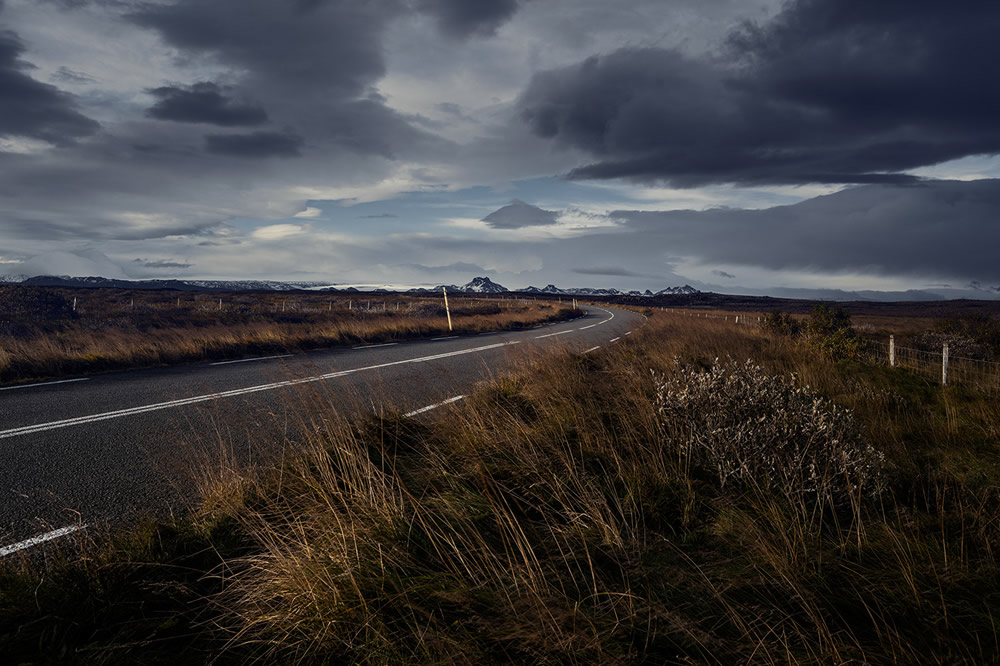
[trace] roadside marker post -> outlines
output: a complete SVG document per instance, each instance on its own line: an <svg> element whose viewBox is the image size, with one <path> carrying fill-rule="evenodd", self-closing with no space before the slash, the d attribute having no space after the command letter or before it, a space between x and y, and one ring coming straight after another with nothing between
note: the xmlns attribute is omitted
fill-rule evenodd
<svg viewBox="0 0 1000 666"><path fill-rule="evenodd" d="M942 350L942 378L941 382L942 386L947 386L949 357L949 348L948 343L944 343Z"/></svg>
<svg viewBox="0 0 1000 666"><path fill-rule="evenodd" d="M446 311L447 319L448 320L449 332L453 332L452 323L448 301L446 289L443 285L442 289Z"/></svg>

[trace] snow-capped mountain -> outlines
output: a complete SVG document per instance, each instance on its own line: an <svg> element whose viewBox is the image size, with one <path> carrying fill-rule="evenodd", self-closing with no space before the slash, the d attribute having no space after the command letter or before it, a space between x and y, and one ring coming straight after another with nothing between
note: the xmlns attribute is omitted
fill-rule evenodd
<svg viewBox="0 0 1000 666"><path fill-rule="evenodd" d="M476 277L469 282L462 286L454 285L438 285L432 289L418 288L407 290L411 293L416 293L439 292L444 288L449 292L464 293L468 292L489 294L506 293L508 289L492 281L487 277Z"/></svg>
<svg viewBox="0 0 1000 666"><path fill-rule="evenodd" d="M466 292L487 293L501 293L509 291L505 287L493 282L487 277L476 277L468 283L464 285L461 289Z"/></svg>
<svg viewBox="0 0 1000 666"><path fill-rule="evenodd" d="M679 287L669 287L659 291L654 295L677 294L692 294L701 293L697 290L689 285L684 285ZM646 295L652 295L647 289Z"/></svg>

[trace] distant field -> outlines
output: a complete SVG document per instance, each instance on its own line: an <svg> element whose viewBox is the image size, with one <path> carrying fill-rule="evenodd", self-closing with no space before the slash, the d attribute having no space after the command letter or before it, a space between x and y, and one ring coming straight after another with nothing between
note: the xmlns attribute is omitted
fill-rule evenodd
<svg viewBox="0 0 1000 666"><path fill-rule="evenodd" d="M438 335L449 331L443 300L440 295L415 297L391 294L334 294L311 292L245 292L217 293L111 289L75 289L0 285L0 382L15 382L95 372L206 360L228 359L264 354ZM571 309L553 302L461 295L449 296L454 332L461 333L520 328L571 316Z"/></svg>

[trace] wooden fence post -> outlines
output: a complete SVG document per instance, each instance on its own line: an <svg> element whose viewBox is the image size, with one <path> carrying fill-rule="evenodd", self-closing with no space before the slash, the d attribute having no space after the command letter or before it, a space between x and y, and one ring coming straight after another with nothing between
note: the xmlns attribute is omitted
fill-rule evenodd
<svg viewBox="0 0 1000 666"><path fill-rule="evenodd" d="M948 366L949 352L948 343L944 343L942 350L942 386L947 386L948 372Z"/></svg>
<svg viewBox="0 0 1000 666"><path fill-rule="evenodd" d="M890 367L896 367L894 335L890 335L889 344L889 359Z"/></svg>

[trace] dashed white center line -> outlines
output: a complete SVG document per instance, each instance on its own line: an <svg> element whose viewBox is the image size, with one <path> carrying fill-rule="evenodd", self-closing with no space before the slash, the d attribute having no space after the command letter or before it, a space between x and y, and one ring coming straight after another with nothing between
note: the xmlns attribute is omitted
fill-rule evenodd
<svg viewBox="0 0 1000 666"><path fill-rule="evenodd" d="M632 334L632 331L630 330L625 333L626 336Z"/></svg>
<svg viewBox="0 0 1000 666"><path fill-rule="evenodd" d="M600 346L598 345L586 350L583 352L584 354L589 353L598 349L600 349Z"/></svg>
<svg viewBox="0 0 1000 666"><path fill-rule="evenodd" d="M593 324L577 329L581 331L586 330L592 328L598 325L599 324Z"/></svg>
<svg viewBox="0 0 1000 666"><path fill-rule="evenodd" d="M86 525L75 525L57 529L5 547L0 547L0 557L5 557L17 552L45 542L50 541L86 528Z"/></svg>
<svg viewBox="0 0 1000 666"><path fill-rule="evenodd" d="M395 361L357 368L333 372L322 375L282 381L226 391L196 396L124 409L20 427L0 431L0 439L8 438L79 425L216 400L336 378L360 372L373 370L410 363L420 363L519 344L521 341L510 341L416 358Z"/></svg>
<svg viewBox="0 0 1000 666"><path fill-rule="evenodd" d="M75 379L71 379L40 383L19 385L4 387L0 388L0 391L12 390L26 388L45 386L75 382L88 381L90 378L77 378Z"/></svg>
<svg viewBox="0 0 1000 666"><path fill-rule="evenodd" d="M552 333L539 336L536 336L535 339L540 339L555 336L561 335L573 332L574 331L562 331L560 332Z"/></svg>
<svg viewBox="0 0 1000 666"><path fill-rule="evenodd" d="M446 336L442 337L432 338L431 341L439 341L444 340L455 339L459 337L460 336L454 335L450 336Z"/></svg>
<svg viewBox="0 0 1000 666"><path fill-rule="evenodd" d="M405 417L411 417L437 408L455 402L464 398L464 395L459 395L445 400L441 402L426 406L416 410L404 414Z"/></svg>
<svg viewBox="0 0 1000 666"><path fill-rule="evenodd" d="M617 341L620 340L620 337L616 337L610 340L612 343Z"/></svg>
<svg viewBox="0 0 1000 666"><path fill-rule="evenodd" d="M229 364L240 363L272 359L292 357L292 354L284 354L282 355L277 355L262 357L216 362L209 364L213 366Z"/></svg>
<svg viewBox="0 0 1000 666"><path fill-rule="evenodd" d="M394 342L392 343L387 343L367 345L357 346L352 347L352 349L368 349L380 347L391 346L399 344Z"/></svg>

